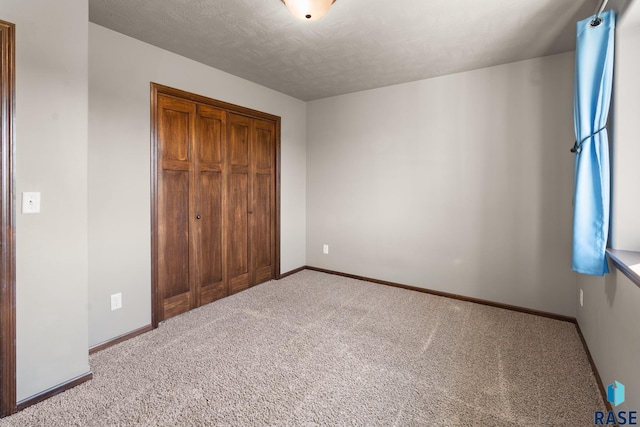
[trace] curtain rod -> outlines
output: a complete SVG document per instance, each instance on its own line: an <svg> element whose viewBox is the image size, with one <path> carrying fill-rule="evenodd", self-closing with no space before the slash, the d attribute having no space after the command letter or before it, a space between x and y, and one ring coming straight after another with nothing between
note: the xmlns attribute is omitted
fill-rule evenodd
<svg viewBox="0 0 640 427"><path fill-rule="evenodd" d="M597 6L594 12L594 14L598 16L601 15L606 6L608 2L608 0L600 0L600 4L598 5Z"/></svg>
<svg viewBox="0 0 640 427"><path fill-rule="evenodd" d="M599 4L596 8L594 12L595 17L594 18L590 23L591 28L592 27L597 27L602 21L601 17L600 17L606 6L608 2L608 0L600 0Z"/></svg>

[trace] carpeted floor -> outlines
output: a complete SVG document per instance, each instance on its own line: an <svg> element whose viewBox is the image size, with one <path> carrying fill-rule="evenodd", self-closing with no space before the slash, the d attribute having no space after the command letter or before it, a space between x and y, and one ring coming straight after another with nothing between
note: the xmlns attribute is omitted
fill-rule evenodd
<svg viewBox="0 0 640 427"><path fill-rule="evenodd" d="M164 322L158 329L90 356L95 379L0 421L0 426L210 426L299 425L438 426L593 426L593 411L606 409L574 324L310 271L303 271L280 281L271 281Z"/></svg>

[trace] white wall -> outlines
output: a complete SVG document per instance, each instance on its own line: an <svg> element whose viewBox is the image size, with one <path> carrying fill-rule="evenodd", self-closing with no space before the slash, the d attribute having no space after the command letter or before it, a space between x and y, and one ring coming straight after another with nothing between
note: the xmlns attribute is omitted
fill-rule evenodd
<svg viewBox="0 0 640 427"><path fill-rule="evenodd" d="M640 200L638 196L640 181L640 169L637 164L640 157L640 139L637 128L640 109L640 57L640 6L638 1L632 3L624 16L620 19L616 34L615 73L615 94L613 98L612 167L613 178L612 213L612 230L611 243L614 248L625 250L640 251L640 222L637 217L640 210Z"/></svg>
<svg viewBox="0 0 640 427"><path fill-rule="evenodd" d="M613 203L612 210L612 245L615 249L640 251L640 222L638 214L640 207L638 196L640 177L638 162L640 158L640 139L636 130L640 111L640 57L640 2L634 0L619 21L616 33L616 44L612 144ZM610 263L611 273L603 278L580 275L576 295L582 289L584 293L584 306L577 309L577 319L605 387L617 380L626 385L626 401L615 410L640 410L640 371L637 367L640 350L640 289Z"/></svg>
<svg viewBox="0 0 640 427"><path fill-rule="evenodd" d="M18 207L23 190L41 192L42 210L40 214L24 215L16 211L17 287L17 397L19 401L88 372L87 335L87 122L88 90L87 86L88 6L87 1L67 0L52 1L44 0L0 0L0 18L16 24L16 190Z"/></svg>
<svg viewBox="0 0 640 427"><path fill-rule="evenodd" d="M281 149L281 269L283 273L305 265L305 214L306 104L298 100L93 24L89 24L89 289L89 345L93 346L151 323L150 245L150 81L273 114L282 116ZM123 309L110 312L110 294L122 291Z"/></svg>
<svg viewBox="0 0 640 427"><path fill-rule="evenodd" d="M307 113L307 261L308 265L566 315L575 316L575 276L570 270L573 167L573 156L568 152L574 141L572 107L574 53L568 53L309 102ZM322 255L322 244L329 244L329 255Z"/></svg>
<svg viewBox="0 0 640 427"><path fill-rule="evenodd" d="M640 309L640 289L625 276L611 265L611 273L603 278L583 275L579 279L578 288L583 290L584 307L578 307L577 320L605 388L616 380L626 385L626 401L615 410L640 410L640 371L637 366L640 353Z"/></svg>

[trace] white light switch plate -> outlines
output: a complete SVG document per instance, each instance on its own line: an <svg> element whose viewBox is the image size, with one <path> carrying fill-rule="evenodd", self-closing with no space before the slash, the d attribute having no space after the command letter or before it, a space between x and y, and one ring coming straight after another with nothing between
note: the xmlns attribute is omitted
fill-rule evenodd
<svg viewBox="0 0 640 427"><path fill-rule="evenodd" d="M40 192L22 192L22 213L27 214L40 213Z"/></svg>

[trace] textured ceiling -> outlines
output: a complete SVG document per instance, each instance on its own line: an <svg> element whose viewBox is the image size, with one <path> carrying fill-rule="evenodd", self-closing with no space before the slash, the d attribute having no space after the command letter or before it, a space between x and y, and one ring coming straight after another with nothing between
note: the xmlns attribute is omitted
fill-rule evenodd
<svg viewBox="0 0 640 427"><path fill-rule="evenodd" d="M417 80L568 51L575 48L575 22L593 13L597 0L338 0L326 16L318 21L299 21L292 17L280 0L90 0L90 21L140 40L303 100L310 100Z"/></svg>

